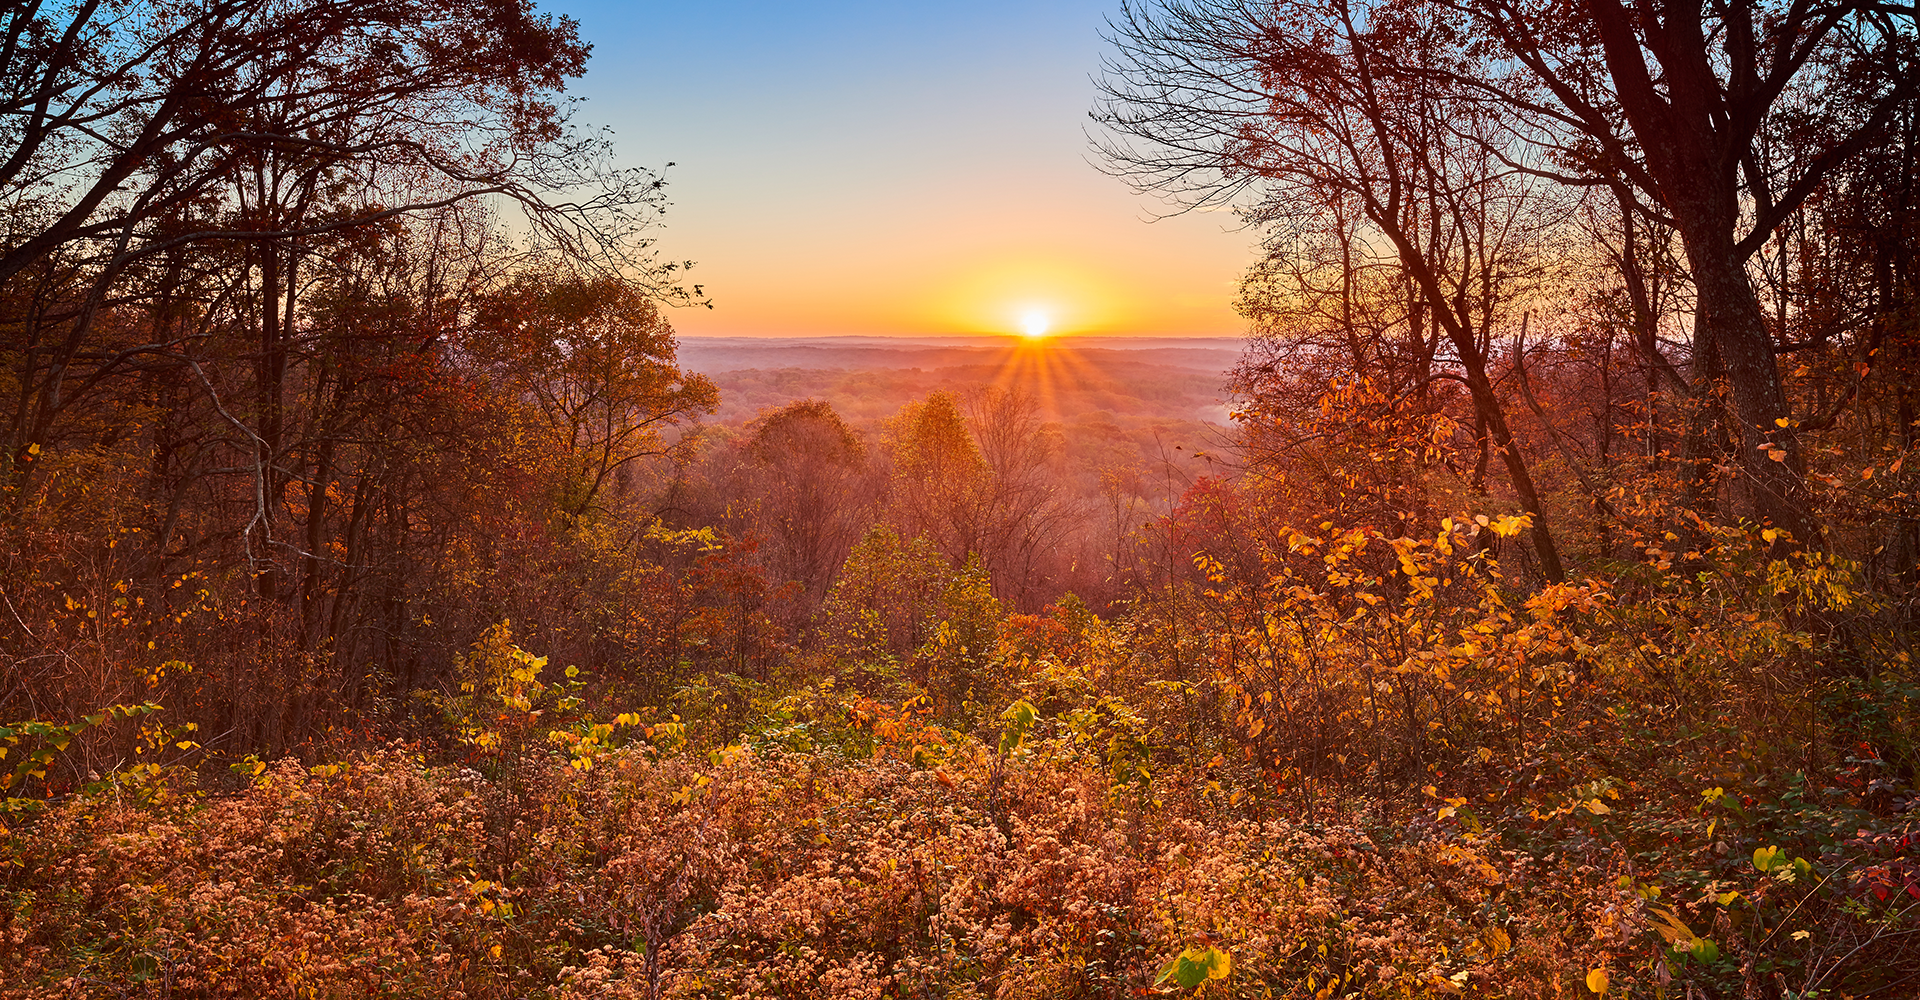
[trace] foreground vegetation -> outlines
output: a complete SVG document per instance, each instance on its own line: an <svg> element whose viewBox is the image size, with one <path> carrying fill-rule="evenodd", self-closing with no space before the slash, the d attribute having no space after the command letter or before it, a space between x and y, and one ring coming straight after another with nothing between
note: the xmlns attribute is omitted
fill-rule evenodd
<svg viewBox="0 0 1920 1000"><path fill-rule="evenodd" d="M1001 614L966 573L948 582L931 638L906 659L852 653L775 682L707 675L662 705L607 712L594 677L529 654L498 624L461 659L456 694L417 693L412 710L420 739L296 760L140 765L100 777L42 806L15 800L0 883L7 996L1112 996L1147 988L1237 996L1694 995L1895 996L1920 969L1916 836L1908 823L1914 714L1907 634L1860 625L1886 612L1823 556L1770 560L1760 539L1724 535L1696 578L1655 570L1522 596L1448 534L1421 542L1357 533L1291 540L1312 577L1268 592L1260 638L1225 631L1255 597L1223 583L1187 594L1188 610L1223 622L1196 637L1186 678L1166 673L1166 620L1103 621L1071 599L1041 615ZM144 728L153 761L190 742L136 709L99 725ZM1412 644L1388 664L1371 645L1396 632ZM15 727L6 738L14 752L50 749Z"/></svg>

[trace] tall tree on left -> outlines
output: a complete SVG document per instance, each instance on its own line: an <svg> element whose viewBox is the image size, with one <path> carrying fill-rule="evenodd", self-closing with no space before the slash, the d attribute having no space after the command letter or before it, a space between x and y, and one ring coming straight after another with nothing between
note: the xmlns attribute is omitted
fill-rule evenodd
<svg viewBox="0 0 1920 1000"><path fill-rule="evenodd" d="M660 180L648 171L593 172L601 140L571 134L559 97L566 80L583 72L589 49L571 19L536 14L526 0L346 0L342 2L31 0L0 9L0 286L35 308L9 309L9 361L17 377L7 444L14 455L48 444L63 416L114 377L160 365L192 367L193 337L163 326L146 338L93 342L102 310L163 297L180 277L181 252L226 245L225 269L241 268L251 303L258 338L252 432L269 480L281 421L277 396L306 255L315 239L482 198L516 207L531 235L567 254L627 265L646 251L636 234L658 207Z"/></svg>
<svg viewBox="0 0 1920 1000"><path fill-rule="evenodd" d="M287 649L285 683L265 674L231 685L234 698L304 686L314 697L350 698L393 662L440 662L420 644L422 579L464 579L434 562L481 530L446 510L513 471L495 460L498 416L454 346L470 300L534 253L594 275L619 274L636 295L673 298L673 269L654 261L645 232L661 205L661 179L649 170L606 170L605 139L570 127L562 93L589 55L573 21L541 14L519 0L27 0L0 6L0 587L17 611L0 631L0 663L81 661L50 623L93 611L87 591L140 608L158 631L94 653L102 665L165 657L168 628L220 637L174 655L265 664ZM257 623L250 652L234 628L179 624L186 579L197 572L223 613ZM118 688L68 694L23 673L24 682L0 697L91 710ZM227 713L241 740L268 747L307 723L298 707L251 725Z"/></svg>

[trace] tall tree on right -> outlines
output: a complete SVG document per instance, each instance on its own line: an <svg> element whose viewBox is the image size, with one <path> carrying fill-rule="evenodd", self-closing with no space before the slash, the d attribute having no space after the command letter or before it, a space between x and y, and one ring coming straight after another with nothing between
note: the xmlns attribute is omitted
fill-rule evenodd
<svg viewBox="0 0 1920 1000"><path fill-rule="evenodd" d="M1115 172L1191 206L1230 203L1267 232L1269 254L1294 265L1275 297L1295 303L1327 293L1339 303L1314 309L1354 361L1351 376L1407 395L1431 415L1443 381L1466 390L1477 435L1501 457L1516 497L1531 519L1530 537L1543 577L1558 582L1565 574L1546 503L1523 443L1515 433L1498 382L1498 331L1524 317L1523 296L1536 295L1544 233L1558 213L1551 185L1515 167L1532 159L1472 89L1459 84L1477 62L1444 9L1359 0L1169 0L1150 13L1127 8L1113 27L1118 54L1108 62L1098 117L1115 139L1101 148ZM1398 334L1378 346L1361 315L1382 313L1371 297L1400 299L1386 310ZM1334 277L1313 281L1298 262L1319 256Z"/></svg>
<svg viewBox="0 0 1920 1000"><path fill-rule="evenodd" d="M1897 112L1920 91L1913 3L1730 0L1710 4L1695 0L1459 0L1448 5L1508 58L1483 64L1510 68L1464 80L1513 112L1519 131L1548 148L1573 169L1562 178L1577 183L1623 182L1638 196L1640 209L1678 234L1696 292L1692 380L1702 390L1725 384L1753 513L1806 543L1818 532L1807 487L1804 448L1776 360L1776 340L1747 266L1779 227L1838 167L1876 142ZM1792 157L1771 155L1789 127L1799 139Z"/></svg>
<svg viewBox="0 0 1920 1000"><path fill-rule="evenodd" d="M1631 212L1678 236L1694 291L1693 340L1686 375L1700 400L1726 400L1723 415L1751 515L1806 544L1820 534L1807 481L1804 435L1822 424L1795 416L1779 371L1779 319L1763 309L1749 264L1794 212L1844 165L1875 144L1920 91L1914 3L1864 0L1342 0L1324 4L1233 0L1158 0L1122 6L1098 119L1122 141L1105 148L1117 170L1190 206L1234 202L1261 224L1260 199L1278 183L1324 198L1359 195L1368 236L1390 240L1414 276L1431 267L1430 254L1395 230L1405 190L1445 200L1526 174L1621 197ZM1478 144L1498 165L1470 188L1431 168L1435 155ZM1407 142L1390 124L1436 97L1470 113ZM1440 318L1460 299L1426 281L1424 307ZM1464 356L1475 354L1465 336L1453 339Z"/></svg>

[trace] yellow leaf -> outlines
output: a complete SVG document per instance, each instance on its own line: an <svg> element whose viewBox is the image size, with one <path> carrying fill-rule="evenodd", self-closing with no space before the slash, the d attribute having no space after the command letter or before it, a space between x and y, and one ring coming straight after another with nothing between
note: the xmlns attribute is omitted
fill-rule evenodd
<svg viewBox="0 0 1920 1000"><path fill-rule="evenodd" d="M1784 417L1776 418L1775 423L1777 427L1785 428L1791 425L1791 419Z"/></svg>
<svg viewBox="0 0 1920 1000"><path fill-rule="evenodd" d="M1610 978L1606 970L1597 968L1590 971L1586 978L1586 984L1589 990L1598 995L1604 995L1609 985Z"/></svg>
<svg viewBox="0 0 1920 1000"><path fill-rule="evenodd" d="M1652 929L1659 934L1671 945L1678 947L1684 944L1690 947L1692 942L1697 939L1697 935L1685 924L1679 920L1671 909L1653 908L1648 911L1662 922L1653 925Z"/></svg>
<svg viewBox="0 0 1920 1000"><path fill-rule="evenodd" d="M1605 815L1610 814L1612 810L1602 801L1596 798L1585 803L1585 807L1592 813L1596 815Z"/></svg>

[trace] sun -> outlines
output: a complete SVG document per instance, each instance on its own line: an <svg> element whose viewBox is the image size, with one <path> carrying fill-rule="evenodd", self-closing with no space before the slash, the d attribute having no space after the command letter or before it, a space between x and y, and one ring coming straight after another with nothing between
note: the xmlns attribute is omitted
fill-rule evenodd
<svg viewBox="0 0 1920 1000"><path fill-rule="evenodd" d="M1021 326L1025 336L1030 339L1042 339L1051 331L1051 317L1042 310L1029 310L1022 317Z"/></svg>

